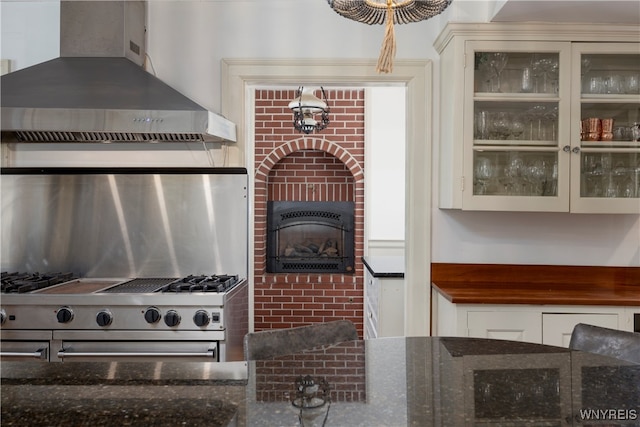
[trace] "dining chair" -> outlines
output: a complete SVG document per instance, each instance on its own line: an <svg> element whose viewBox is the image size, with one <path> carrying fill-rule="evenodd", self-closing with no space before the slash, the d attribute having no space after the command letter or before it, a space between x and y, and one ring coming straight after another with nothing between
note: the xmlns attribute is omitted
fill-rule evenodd
<svg viewBox="0 0 640 427"><path fill-rule="evenodd" d="M640 364L640 333L611 329L587 324L579 323L573 328L569 346L570 349L579 350L611 357L622 360Z"/></svg>
<svg viewBox="0 0 640 427"><path fill-rule="evenodd" d="M358 334L353 323L348 320L333 321L292 328L269 330L247 333L244 338L244 344L245 360L260 360L279 356L317 347L335 344L346 341L359 340Z"/></svg>

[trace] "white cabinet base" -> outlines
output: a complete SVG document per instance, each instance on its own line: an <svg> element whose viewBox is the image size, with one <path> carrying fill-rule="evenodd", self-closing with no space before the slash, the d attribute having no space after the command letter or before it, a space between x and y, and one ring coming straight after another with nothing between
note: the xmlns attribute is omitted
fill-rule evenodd
<svg viewBox="0 0 640 427"><path fill-rule="evenodd" d="M393 278L375 277L365 268L365 339L383 337L404 336L404 278Z"/></svg>
<svg viewBox="0 0 640 427"><path fill-rule="evenodd" d="M563 313L543 313L542 318L543 344L568 347L573 329L577 323L582 323L614 329L620 329L619 322L620 315L616 312L610 313L602 312L604 313L581 313L577 314Z"/></svg>
<svg viewBox="0 0 640 427"><path fill-rule="evenodd" d="M432 336L452 336L475 337L521 341L568 347L572 329L578 322L633 332L633 313L638 311L638 307L606 306L583 306L494 304L453 304L437 291L432 290Z"/></svg>

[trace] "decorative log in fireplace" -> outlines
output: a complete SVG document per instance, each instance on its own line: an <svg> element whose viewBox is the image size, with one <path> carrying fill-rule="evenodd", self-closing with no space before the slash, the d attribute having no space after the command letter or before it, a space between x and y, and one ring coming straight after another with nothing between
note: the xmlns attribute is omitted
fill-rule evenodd
<svg viewBox="0 0 640 427"><path fill-rule="evenodd" d="M354 211L355 207L353 202L314 202L292 201L272 201L267 203L267 271L273 273L354 273Z"/></svg>

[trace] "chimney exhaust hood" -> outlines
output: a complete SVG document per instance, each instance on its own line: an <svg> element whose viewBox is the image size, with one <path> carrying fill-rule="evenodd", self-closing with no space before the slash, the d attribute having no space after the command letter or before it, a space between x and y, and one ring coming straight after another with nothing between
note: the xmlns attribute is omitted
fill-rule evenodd
<svg viewBox="0 0 640 427"><path fill-rule="evenodd" d="M2 142L236 142L236 125L223 117L207 110L144 70L146 1L60 1L60 57L0 77L0 91Z"/></svg>

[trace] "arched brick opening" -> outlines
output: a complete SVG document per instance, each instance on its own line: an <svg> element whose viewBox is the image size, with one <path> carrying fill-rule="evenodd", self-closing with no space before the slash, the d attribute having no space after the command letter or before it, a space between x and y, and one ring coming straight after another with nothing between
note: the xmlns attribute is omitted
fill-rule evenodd
<svg viewBox="0 0 640 427"><path fill-rule="evenodd" d="M291 125L287 103L294 95L294 91L257 91L256 104L256 138L254 200L254 325L255 331L298 326L340 319L352 320L362 335L364 304L363 292L364 272L361 259L364 251L364 90L351 90L344 94L340 91L329 92L329 99L346 98L339 107L332 106L332 123L319 135L299 136ZM351 274L323 273L266 273L266 258L267 201L276 200L292 200L353 201L355 206L355 272ZM281 126L274 118L283 121Z"/></svg>

